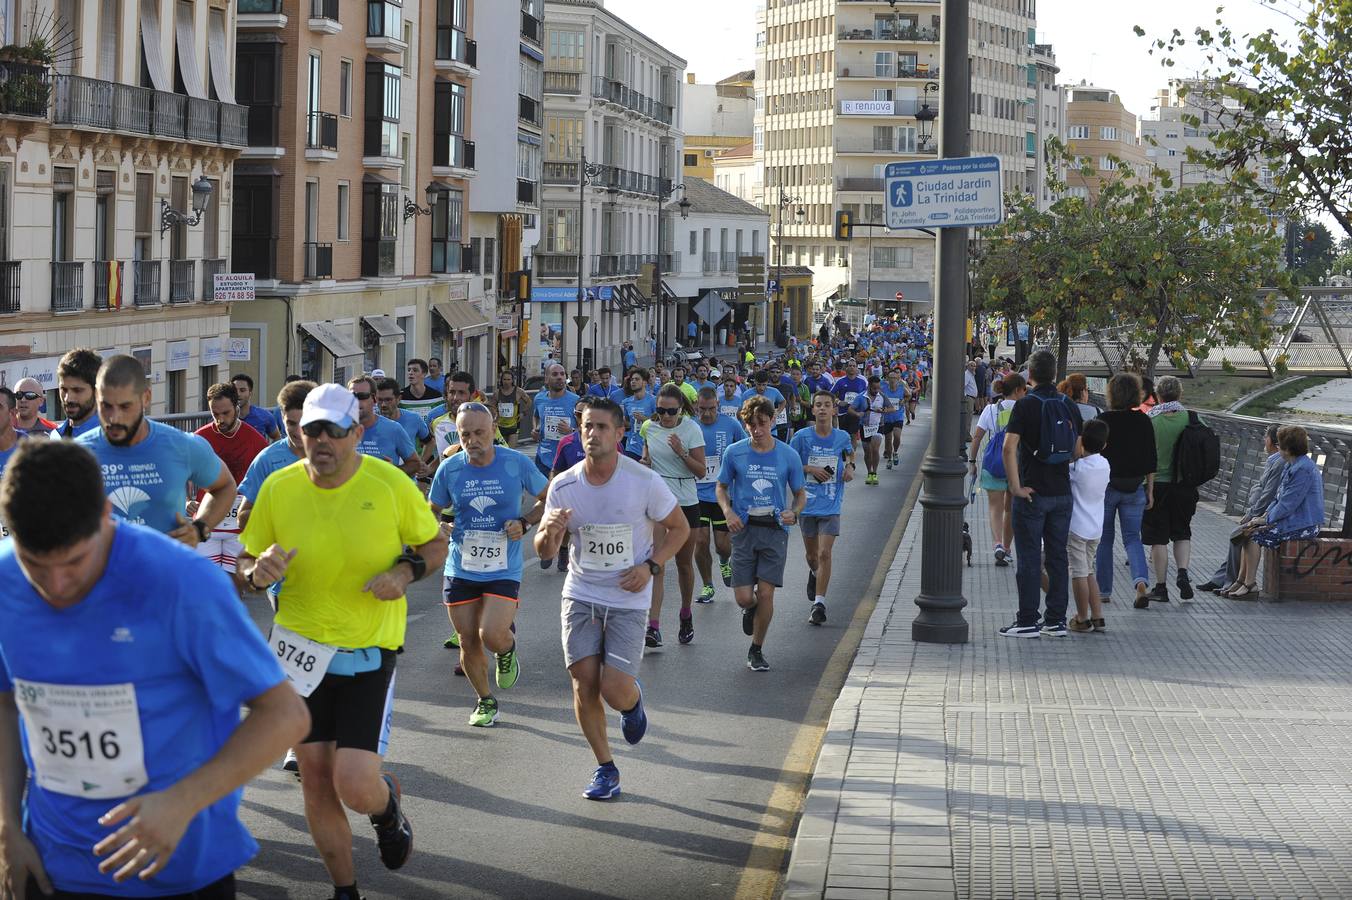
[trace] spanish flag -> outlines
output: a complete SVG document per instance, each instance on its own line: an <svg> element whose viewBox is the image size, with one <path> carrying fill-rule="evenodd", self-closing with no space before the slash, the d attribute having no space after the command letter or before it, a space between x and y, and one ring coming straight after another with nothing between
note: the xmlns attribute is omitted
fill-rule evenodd
<svg viewBox="0 0 1352 900"><path fill-rule="evenodd" d="M122 300L120 277L120 263L116 261L107 261L107 305L109 309L120 309Z"/></svg>

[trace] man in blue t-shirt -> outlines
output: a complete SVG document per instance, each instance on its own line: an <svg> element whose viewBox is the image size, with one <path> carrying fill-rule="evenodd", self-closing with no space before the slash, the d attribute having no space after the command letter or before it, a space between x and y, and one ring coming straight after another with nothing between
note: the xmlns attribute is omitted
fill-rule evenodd
<svg viewBox="0 0 1352 900"><path fill-rule="evenodd" d="M844 484L852 480L855 467L852 439L845 431L832 427L836 401L830 391L818 391L812 395L813 427L800 430L791 439L790 446L800 457L806 479L807 503L803 511L801 530L809 572L807 592L811 606L809 622L815 626L826 622L826 597L832 572L832 551L835 538L840 535L840 516L844 494Z"/></svg>
<svg viewBox="0 0 1352 900"><path fill-rule="evenodd" d="M429 388L439 394L444 393L446 376L443 371L443 363L439 357L432 356L427 359L427 373L424 379L424 384Z"/></svg>
<svg viewBox="0 0 1352 900"><path fill-rule="evenodd" d="M754 396L762 396L771 402L774 408L774 417L772 423L773 432L772 436L781 440L787 440L788 432L788 418L787 403L784 396L776 387L770 386L770 375L765 369L756 371L751 379L753 387L743 393L743 402Z"/></svg>
<svg viewBox="0 0 1352 900"><path fill-rule="evenodd" d="M494 446L494 422L490 409L477 401L461 405L456 424L462 450L443 462L434 476L428 498L434 514L450 508L455 514L442 594L450 620L459 636L461 666L477 696L476 707L469 720L470 726L489 727L496 721L500 707L489 686L486 650L494 652L497 686L509 690L519 678L520 665L512 628L518 604L522 574L522 535L540 519L549 482L525 455L509 448ZM522 513L522 495L530 495L538 501L526 512Z"/></svg>
<svg viewBox="0 0 1352 900"><path fill-rule="evenodd" d="M724 452L715 493L732 537L732 578L735 600L743 610L742 625L744 633L752 638L746 665L753 671L766 671L770 667L762 652L766 632L773 615L774 588L782 586L787 550L787 527L796 524L806 501L802 462L789 446L774 439L772 432L775 410L769 398L755 395L744 404L740 419L750 438L735 443Z"/></svg>
<svg viewBox="0 0 1352 900"><path fill-rule="evenodd" d="M717 484L722 458L729 447L746 438L746 433L737 419L721 413L719 393L712 387L702 387L699 392L696 407L698 422L704 435L705 473L696 483L699 501L700 523L696 530L695 561L704 586L694 602L712 603L716 592L712 582L712 558L709 547L709 534L712 530L720 565L720 573L725 586L732 587L731 540L726 521L717 500Z"/></svg>
<svg viewBox="0 0 1352 900"><path fill-rule="evenodd" d="M598 381L588 386L587 395L613 399L618 402L623 394L622 389L612 381L612 370L608 367L603 367L597 371Z"/></svg>
<svg viewBox="0 0 1352 900"><path fill-rule="evenodd" d="M280 438L280 432L276 419L270 411L265 408L252 404L252 393L254 389L254 380L246 373L239 373L232 376L231 381L240 397L239 408L239 418L269 440L274 441Z"/></svg>
<svg viewBox="0 0 1352 900"><path fill-rule="evenodd" d="M142 363L128 354L106 358L98 372L96 386L101 427L78 438L77 442L93 453L102 467L105 488L116 516L145 525L193 547L206 540L231 511L237 486L227 466L219 459L204 438L146 418L152 394ZM190 485L205 491L193 520L184 517Z"/></svg>
<svg viewBox="0 0 1352 900"><path fill-rule="evenodd" d="M898 454L901 436L905 420L905 412L909 398L909 391L902 379L902 373L898 368L892 367L887 371L886 380L880 385L880 391L892 408L884 412L880 433L883 435L884 445L882 449L889 470L899 465Z"/></svg>
<svg viewBox="0 0 1352 900"><path fill-rule="evenodd" d="M423 466L412 437L401 425L376 413L375 385L370 377L359 377L351 380L348 385L358 402L359 415L358 420L363 428L363 434L356 448L359 453L376 457L400 468L411 476L416 476Z"/></svg>
<svg viewBox="0 0 1352 900"><path fill-rule="evenodd" d="M7 387L0 386L0 475L2 475L9 460L17 448L20 437L13 424L17 402L13 392ZM0 538L8 537L8 530L0 519Z"/></svg>
<svg viewBox="0 0 1352 900"><path fill-rule="evenodd" d="M60 360L57 371L59 395L66 417L51 433L53 437L64 439L74 439L99 427L99 421L95 411L96 402L95 385L98 370L102 362L101 356L87 348L76 348L67 352Z"/></svg>
<svg viewBox="0 0 1352 900"><path fill-rule="evenodd" d="M735 370L729 369L724 370L717 394L719 414L736 420L741 410L742 403L745 397L744 390L738 382Z"/></svg>
<svg viewBox="0 0 1352 900"><path fill-rule="evenodd" d="M376 387L376 399L381 416L402 426L408 433L415 445L415 449L421 448L430 440L431 436L428 420L416 413L400 407L400 388L398 382L391 378L386 377L378 380Z"/></svg>
<svg viewBox="0 0 1352 900"><path fill-rule="evenodd" d="M203 557L148 528L109 516L99 464L82 444L59 441L26 441L10 461L0 491L0 516L14 533L0 551L0 707L0 742L12 756L22 748L22 770L7 769L0 792L0 826L6 838L0 876L14 896L234 896L234 873L259 850L237 815L243 786L309 729L308 713L223 572ZM241 722L240 705L250 708Z"/></svg>
<svg viewBox="0 0 1352 900"><path fill-rule="evenodd" d="M566 373L562 365L552 364L545 368L545 389L535 395L532 413L534 424L532 436L538 442L534 461L538 470L548 478L551 473L559 442L564 436L574 431L577 426L575 411L580 396L566 388ZM558 570L566 572L569 558L568 548L569 538L565 532L562 548L557 558ZM538 560L542 569L546 569L555 558L551 557Z"/></svg>

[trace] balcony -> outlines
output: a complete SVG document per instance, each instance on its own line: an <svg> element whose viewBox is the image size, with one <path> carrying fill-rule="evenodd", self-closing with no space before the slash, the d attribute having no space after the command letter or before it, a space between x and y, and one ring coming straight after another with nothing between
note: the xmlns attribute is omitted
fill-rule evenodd
<svg viewBox="0 0 1352 900"><path fill-rule="evenodd" d="M323 34L339 34L343 27L339 21L339 0L311 0L311 6L308 26L312 32Z"/></svg>
<svg viewBox="0 0 1352 900"><path fill-rule="evenodd" d="M284 28L288 19L283 13L283 0L239 0L237 7L237 27L242 30L279 30Z"/></svg>
<svg viewBox="0 0 1352 900"><path fill-rule="evenodd" d="M201 298L203 302L209 302L215 300L214 275L226 273L226 260L222 258L202 259Z"/></svg>
<svg viewBox="0 0 1352 900"><path fill-rule="evenodd" d="M306 280L318 280L329 279L333 278L332 255L332 244L328 242L304 242L305 263L304 276Z"/></svg>
<svg viewBox="0 0 1352 900"><path fill-rule="evenodd" d="M848 41L894 41L920 43L939 43L939 31L938 26L923 26L903 24L890 27L843 28L838 33L838 39Z"/></svg>
<svg viewBox="0 0 1352 900"><path fill-rule="evenodd" d="M20 309L21 281L21 261L0 260L0 314L18 313Z"/></svg>
<svg viewBox="0 0 1352 900"><path fill-rule="evenodd" d="M473 178L477 173L475 147L475 143L458 134L439 133L434 135L433 152L433 174L463 178Z"/></svg>
<svg viewBox="0 0 1352 900"><path fill-rule="evenodd" d="M306 143L306 160L331 161L337 159L338 119L336 114L315 111L308 114Z"/></svg>
<svg viewBox="0 0 1352 900"><path fill-rule="evenodd" d="M885 146L868 138L849 139L841 138L835 141L835 151L839 154L861 154L868 155L877 154L889 156L935 156L937 152L937 143L931 140L926 147L918 144Z"/></svg>
<svg viewBox="0 0 1352 900"><path fill-rule="evenodd" d="M542 45L542 24L540 20L534 16L522 10L521 17L521 36L526 39L538 45Z"/></svg>
<svg viewBox="0 0 1352 900"><path fill-rule="evenodd" d="M255 236L236 232L232 236L232 271L246 273L253 272L257 280L269 280L277 278L276 253L276 238Z"/></svg>
<svg viewBox="0 0 1352 900"><path fill-rule="evenodd" d="M517 200L518 204L533 206L538 206L538 184L534 181L518 178L517 181Z"/></svg>
<svg viewBox="0 0 1352 900"><path fill-rule="evenodd" d="M365 42L366 48L379 53L402 54L408 46L402 39L402 9L400 5L382 0L367 0L367 26Z"/></svg>
<svg viewBox="0 0 1352 900"><path fill-rule="evenodd" d="M124 263L120 261L96 260L92 262L93 278L93 309L98 310L105 310L121 308L124 282ZM110 279L111 270L115 267L116 279Z"/></svg>
<svg viewBox="0 0 1352 900"><path fill-rule="evenodd" d="M576 277L578 273L578 256L574 253L552 253L536 252L535 259L538 275L542 277Z"/></svg>
<svg viewBox="0 0 1352 900"><path fill-rule="evenodd" d="M845 99L839 100L839 114L843 116L878 117L914 117L923 104L921 98L900 100ZM931 101L928 107L937 114L941 112L939 104L935 101Z"/></svg>
<svg viewBox="0 0 1352 900"><path fill-rule="evenodd" d="M83 307L83 262L55 261L51 264L51 311L57 313L80 311Z"/></svg>
<svg viewBox="0 0 1352 900"><path fill-rule="evenodd" d="M477 42L467 37L463 31L447 25L439 25L436 30L436 43L435 64L436 70L456 72L472 77L477 76L479 72L477 65Z"/></svg>
<svg viewBox="0 0 1352 900"><path fill-rule="evenodd" d="M134 305L139 308L161 306L161 293L160 286L161 260L133 260L134 280Z"/></svg>
<svg viewBox="0 0 1352 900"><path fill-rule="evenodd" d="M145 88L70 75L53 75L52 125L100 131L112 131L209 144L244 147L248 137L248 108Z"/></svg>
<svg viewBox="0 0 1352 900"><path fill-rule="evenodd" d="M575 185L578 181L578 163L565 161L545 161L543 165L543 183L547 185Z"/></svg>
<svg viewBox="0 0 1352 900"><path fill-rule="evenodd" d="M836 179L837 190L842 191L865 192L882 192L884 188L884 179L880 177L863 177L843 176Z"/></svg>
<svg viewBox="0 0 1352 900"><path fill-rule="evenodd" d="M621 82L601 76L593 76L592 96L668 126L672 124L672 107L639 93Z"/></svg>
<svg viewBox="0 0 1352 900"><path fill-rule="evenodd" d="M47 117L51 86L51 76L45 66L10 61L0 63L0 115L43 119Z"/></svg>
<svg viewBox="0 0 1352 900"><path fill-rule="evenodd" d="M535 99L518 94L518 119L539 128L542 124L541 115L541 103Z"/></svg>
<svg viewBox="0 0 1352 900"><path fill-rule="evenodd" d="M169 303L174 304L184 304L193 302L196 277L196 260L172 259L170 263L170 284Z"/></svg>
<svg viewBox="0 0 1352 900"><path fill-rule="evenodd" d="M912 67L894 63L890 65L875 64L869 67L866 63L858 66L842 68L839 73L839 77L844 78L866 80L900 80L909 79L929 81L939 81L941 74L939 66L928 66L922 63Z"/></svg>
<svg viewBox="0 0 1352 900"><path fill-rule="evenodd" d="M581 95L582 76L581 72L559 71L548 71L544 71L543 90L546 93L572 95Z"/></svg>

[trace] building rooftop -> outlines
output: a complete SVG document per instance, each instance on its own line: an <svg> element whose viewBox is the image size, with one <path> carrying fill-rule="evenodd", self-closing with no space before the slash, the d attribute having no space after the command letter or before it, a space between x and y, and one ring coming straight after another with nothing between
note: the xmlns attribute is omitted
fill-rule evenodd
<svg viewBox="0 0 1352 900"><path fill-rule="evenodd" d="M768 214L760 208L716 187L703 179L686 176L683 180L685 187L685 198L691 203L690 212L712 215L751 215L769 218Z"/></svg>
<svg viewBox="0 0 1352 900"><path fill-rule="evenodd" d="M754 147L752 141L748 141L735 146L719 154L715 159L744 158L751 158L754 154Z"/></svg>

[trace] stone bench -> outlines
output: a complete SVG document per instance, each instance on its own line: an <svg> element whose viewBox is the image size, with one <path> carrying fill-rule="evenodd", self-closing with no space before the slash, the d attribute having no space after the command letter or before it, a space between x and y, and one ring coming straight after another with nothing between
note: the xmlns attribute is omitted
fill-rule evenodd
<svg viewBox="0 0 1352 900"><path fill-rule="evenodd" d="M1285 542L1279 549L1278 564L1265 566L1264 594L1268 596L1286 600L1326 601L1331 600L1352 600L1352 539L1337 531L1324 531L1318 539Z"/></svg>

